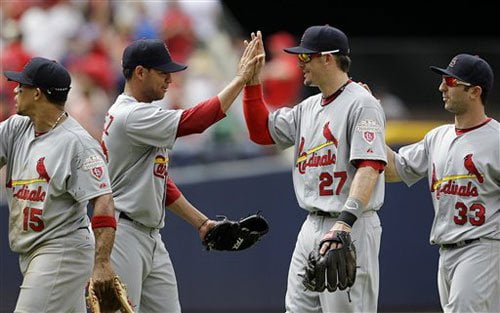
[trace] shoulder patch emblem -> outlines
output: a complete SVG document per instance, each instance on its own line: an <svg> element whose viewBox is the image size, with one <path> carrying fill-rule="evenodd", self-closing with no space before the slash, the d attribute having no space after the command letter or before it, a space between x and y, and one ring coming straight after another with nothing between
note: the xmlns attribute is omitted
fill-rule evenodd
<svg viewBox="0 0 500 313"><path fill-rule="evenodd" d="M83 161L82 166L83 170L90 170L97 167L104 166L104 161L97 155L93 155L89 156Z"/></svg>
<svg viewBox="0 0 500 313"><path fill-rule="evenodd" d="M365 131L363 134L363 138L367 143L371 144L375 140L376 136L374 132L370 131Z"/></svg>
<svg viewBox="0 0 500 313"><path fill-rule="evenodd" d="M92 168L90 171L91 175L97 179L100 180L102 178L103 174L103 170L102 166L97 166L99 167Z"/></svg>

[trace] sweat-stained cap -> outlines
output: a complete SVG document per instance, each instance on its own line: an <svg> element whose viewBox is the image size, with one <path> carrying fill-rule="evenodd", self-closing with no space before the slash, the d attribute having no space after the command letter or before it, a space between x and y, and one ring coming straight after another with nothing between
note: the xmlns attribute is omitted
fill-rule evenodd
<svg viewBox="0 0 500 313"><path fill-rule="evenodd" d="M477 55L463 54L459 54L453 58L446 69L433 66L429 68L437 74L453 77L463 82L469 83L476 86L479 86L487 92L491 90L493 86L494 76L492 69L488 63Z"/></svg>
<svg viewBox="0 0 500 313"><path fill-rule="evenodd" d="M156 39L142 39L132 42L124 51L122 61L122 67L127 68L134 69L135 67L140 65L146 68L151 68L170 73L177 72L187 69L187 66L173 61L166 45L162 40Z"/></svg>
<svg viewBox="0 0 500 313"><path fill-rule="evenodd" d="M347 36L340 30L334 27L327 25L323 26L313 26L308 28L303 35L299 46L284 49L284 51L293 54L303 54L301 53L311 54L330 51L334 54L349 55L350 52L348 40Z"/></svg>
<svg viewBox="0 0 500 313"><path fill-rule="evenodd" d="M39 57L34 57L27 63L22 72L6 71L4 74L8 80L17 82L21 84L40 88L52 96L53 99L59 101L66 101L68 93L71 87L71 78L69 72L61 65L55 61Z"/></svg>

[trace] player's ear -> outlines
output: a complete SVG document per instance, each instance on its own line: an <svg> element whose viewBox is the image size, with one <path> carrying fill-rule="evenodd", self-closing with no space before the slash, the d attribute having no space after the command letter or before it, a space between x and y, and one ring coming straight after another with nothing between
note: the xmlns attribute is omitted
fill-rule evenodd
<svg viewBox="0 0 500 313"><path fill-rule="evenodd" d="M43 95L43 93L40 88L35 88L34 95L35 100L39 100Z"/></svg>
<svg viewBox="0 0 500 313"><path fill-rule="evenodd" d="M146 70L147 69L140 65L139 65L135 67L134 72L137 76L138 78L142 80L144 76Z"/></svg>
<svg viewBox="0 0 500 313"><path fill-rule="evenodd" d="M470 93L469 93L471 98L474 99L479 99L481 96L483 92L483 91L482 87L478 86L473 86L469 88Z"/></svg>
<svg viewBox="0 0 500 313"><path fill-rule="evenodd" d="M324 56L324 60L325 64L329 64L330 63L335 62L335 58L333 54L327 54Z"/></svg>

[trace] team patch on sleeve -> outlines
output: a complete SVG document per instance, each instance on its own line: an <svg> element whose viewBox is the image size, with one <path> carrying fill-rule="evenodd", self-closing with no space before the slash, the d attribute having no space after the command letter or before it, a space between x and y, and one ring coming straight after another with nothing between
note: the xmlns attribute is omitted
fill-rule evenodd
<svg viewBox="0 0 500 313"><path fill-rule="evenodd" d="M93 170L93 169L101 167L101 171L102 171L102 167L105 165L103 159L97 155L90 155L92 156L88 156L82 163L82 166L83 170Z"/></svg>
<svg viewBox="0 0 500 313"><path fill-rule="evenodd" d="M377 122L377 121L367 119L361 121L357 124L355 128L357 132L361 133L363 138L367 143L372 144L376 138L376 133L381 133L382 131L382 127Z"/></svg>
<svg viewBox="0 0 500 313"><path fill-rule="evenodd" d="M91 175L95 178L99 180L102 178L104 171L102 166L98 166L93 168L90 170Z"/></svg>

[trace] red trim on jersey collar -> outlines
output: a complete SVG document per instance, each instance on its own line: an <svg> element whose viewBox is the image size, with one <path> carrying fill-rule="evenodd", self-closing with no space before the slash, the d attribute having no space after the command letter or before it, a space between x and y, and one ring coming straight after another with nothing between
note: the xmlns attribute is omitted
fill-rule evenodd
<svg viewBox="0 0 500 313"><path fill-rule="evenodd" d="M326 106L327 105L336 99L344 90L347 85L353 81L349 79L345 84L341 86L338 90L331 95L325 98L322 98L322 106Z"/></svg>
<svg viewBox="0 0 500 313"><path fill-rule="evenodd" d="M455 132L457 136L459 136L468 132L474 130L483 126L492 120L492 118L487 118L484 122L476 126L470 128L460 129L455 127Z"/></svg>

